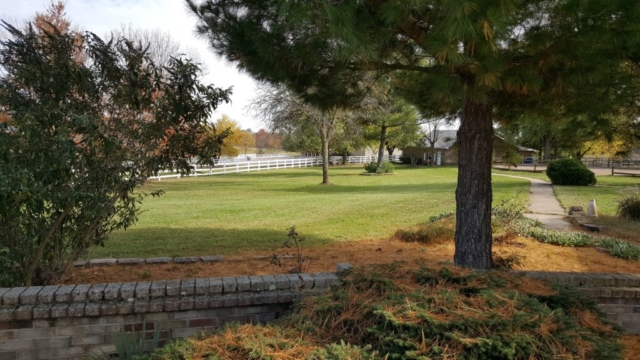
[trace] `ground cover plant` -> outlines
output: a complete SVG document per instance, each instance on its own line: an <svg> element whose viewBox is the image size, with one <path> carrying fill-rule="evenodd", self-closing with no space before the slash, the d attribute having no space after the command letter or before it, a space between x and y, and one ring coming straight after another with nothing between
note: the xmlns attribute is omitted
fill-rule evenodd
<svg viewBox="0 0 640 360"><path fill-rule="evenodd" d="M230 326L210 336L180 341L152 354L149 359L205 358L214 359L270 359L279 358L302 359L495 359L567 358L578 359L621 359L620 333L613 327L608 325L594 303L573 292L560 288L554 290L539 282L505 272L476 273L454 267L429 268L423 264L394 263L357 268L342 277L342 283L328 294L304 300L294 314L274 325L260 326Z"/></svg>
<svg viewBox="0 0 640 360"><path fill-rule="evenodd" d="M88 254L89 258L110 257L134 257L227 254L250 251L272 251L280 246L287 229L293 225L305 236L308 247L338 242L389 237L398 229L422 223L430 217L453 209L457 170L452 167L413 168L397 165L395 176L373 177L360 176L362 166L332 167L333 186L318 186L320 168L305 168L182 179L148 183L141 189L146 192L165 190L164 196L145 200L137 225L126 230L112 233L105 246L92 249ZM512 197L523 203L527 200L529 183L525 180L495 177L493 185L495 203Z"/></svg>

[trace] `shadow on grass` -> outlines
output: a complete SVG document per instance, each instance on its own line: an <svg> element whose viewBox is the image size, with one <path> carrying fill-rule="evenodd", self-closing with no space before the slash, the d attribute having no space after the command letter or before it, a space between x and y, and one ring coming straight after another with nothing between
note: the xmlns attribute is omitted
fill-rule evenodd
<svg viewBox="0 0 640 360"><path fill-rule="evenodd" d="M179 256L228 255L237 253L255 251L263 252L268 251L283 253L282 244L286 241L288 229L284 228L280 231L256 229L184 228L152 227L146 228L131 228L125 231L120 231L112 234L103 247L95 247L82 257L86 259L106 258L153 257L168 256L172 257ZM317 236L307 235L300 231L300 235L305 238L304 246L318 246L328 244L331 240Z"/></svg>
<svg viewBox="0 0 640 360"><path fill-rule="evenodd" d="M456 182L449 182L447 183L402 184L374 185L343 185L335 184L331 186L308 185L304 186L278 189L274 191L289 192L300 192L316 194L338 194L351 193L374 194L386 193L390 195L412 193L420 194L429 193L451 193L455 191L456 187ZM522 184L518 182L493 182L493 191L501 189L521 188Z"/></svg>

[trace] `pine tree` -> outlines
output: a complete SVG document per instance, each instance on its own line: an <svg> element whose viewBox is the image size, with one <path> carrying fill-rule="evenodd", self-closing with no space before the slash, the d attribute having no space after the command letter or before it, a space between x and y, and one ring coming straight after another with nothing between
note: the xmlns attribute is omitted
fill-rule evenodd
<svg viewBox="0 0 640 360"><path fill-rule="evenodd" d="M628 88L623 85L629 79L620 66L630 55L639 54L640 6L635 0L364 0L321 0L307 1L285 0L208 0L201 2L186 0L198 20L197 31L208 40L217 53L258 79L274 83L283 83L298 92L303 99L325 107L346 106L363 96L362 80L394 71L397 90L423 113L445 115L459 114L461 124L458 133L459 155L458 187L456 192L457 214L455 264L482 269L491 267L491 171L493 122L545 107L559 109L568 114L583 114L594 121L611 112Z"/></svg>

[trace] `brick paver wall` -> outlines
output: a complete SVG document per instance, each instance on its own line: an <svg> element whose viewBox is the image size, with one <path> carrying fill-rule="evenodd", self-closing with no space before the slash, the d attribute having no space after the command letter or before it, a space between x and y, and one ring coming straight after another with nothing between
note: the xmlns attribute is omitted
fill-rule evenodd
<svg viewBox="0 0 640 360"><path fill-rule="evenodd" d="M85 285L41 286L11 288L0 288L0 360L17 359L66 359L87 358L89 354L114 353L113 335L127 331L141 331L144 327L147 339L152 339L157 330L162 341L193 336L203 331L209 331L222 326L227 322L262 323L277 319L288 312L293 302L303 297L316 295L327 292L331 286L339 282L335 273L313 273L284 275L248 276L125 283Z"/></svg>
<svg viewBox="0 0 640 360"><path fill-rule="evenodd" d="M87 358L88 354L114 353L115 348L112 342L114 334L145 329L147 338L152 339L157 330L162 341L188 337L223 326L227 322L262 323L277 319L287 313L295 300L327 292L331 286L339 283L338 276L332 273L250 276L129 283L8 288L0 288L0 360L13 359L64 359ZM611 322L619 325L631 334L640 334L640 275L542 272L522 272L530 277L569 286L596 300Z"/></svg>

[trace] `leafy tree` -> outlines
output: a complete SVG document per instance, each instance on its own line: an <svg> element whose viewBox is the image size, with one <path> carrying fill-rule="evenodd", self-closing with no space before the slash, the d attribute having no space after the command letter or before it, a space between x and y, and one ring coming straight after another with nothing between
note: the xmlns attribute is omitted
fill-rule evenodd
<svg viewBox="0 0 640 360"><path fill-rule="evenodd" d="M337 128L349 118L349 113L337 107L323 109L306 102L300 97L284 86L271 86L265 85L260 91L259 95L255 98L251 107L254 112L262 114L272 130L280 130L290 134L301 128L313 128L320 138L323 167L323 185L329 185L329 154L330 142L334 137Z"/></svg>
<svg viewBox="0 0 640 360"><path fill-rule="evenodd" d="M220 146L222 156L234 157L238 156L239 152L236 146L241 146L245 140L244 137L244 133L240 128L239 123L225 115L223 115L213 124L214 134L221 134L225 133L226 135Z"/></svg>
<svg viewBox="0 0 640 360"><path fill-rule="evenodd" d="M45 284L57 281L77 258L91 246L102 245L111 231L129 228L136 222L140 203L147 194L136 188L161 169L189 172L189 156L199 155L203 159L210 158L211 149L202 149L195 146L204 123L219 103L228 100L229 91L200 84L198 66L187 59L174 58L164 67L158 67L142 48L123 38L106 42L90 32L82 35L52 27L41 27L32 21L24 31L3 23L9 37L0 42L0 66L4 69L0 81L0 110L7 120L0 125L0 263L3 270L3 286ZM85 54L86 61L76 55Z"/></svg>
<svg viewBox="0 0 640 360"><path fill-rule="evenodd" d="M372 73L380 77L392 71L398 80L394 85L404 97L431 118L459 113L461 125L458 132L459 158L458 187L456 192L457 214L454 261L458 265L484 269L491 267L492 234L491 227L491 168L494 119L505 121L523 113L533 113L544 107L559 109L565 114L584 114L592 121L600 119L624 99L629 79L620 63L635 54L640 60L638 16L640 9L634 2L626 0L500 0L419 0L415 1L371 0L358 1L336 0L299 1L209 0L199 2L186 0L198 20L197 28L219 54L260 80L286 84L304 99L324 108L348 106L368 91L361 83Z"/></svg>
<svg viewBox="0 0 640 360"><path fill-rule="evenodd" d="M256 145L261 153L266 149L277 149L282 148L282 136L276 132L269 132L264 129L261 129L253 135L256 141ZM295 150L289 150L292 151L297 151Z"/></svg>

